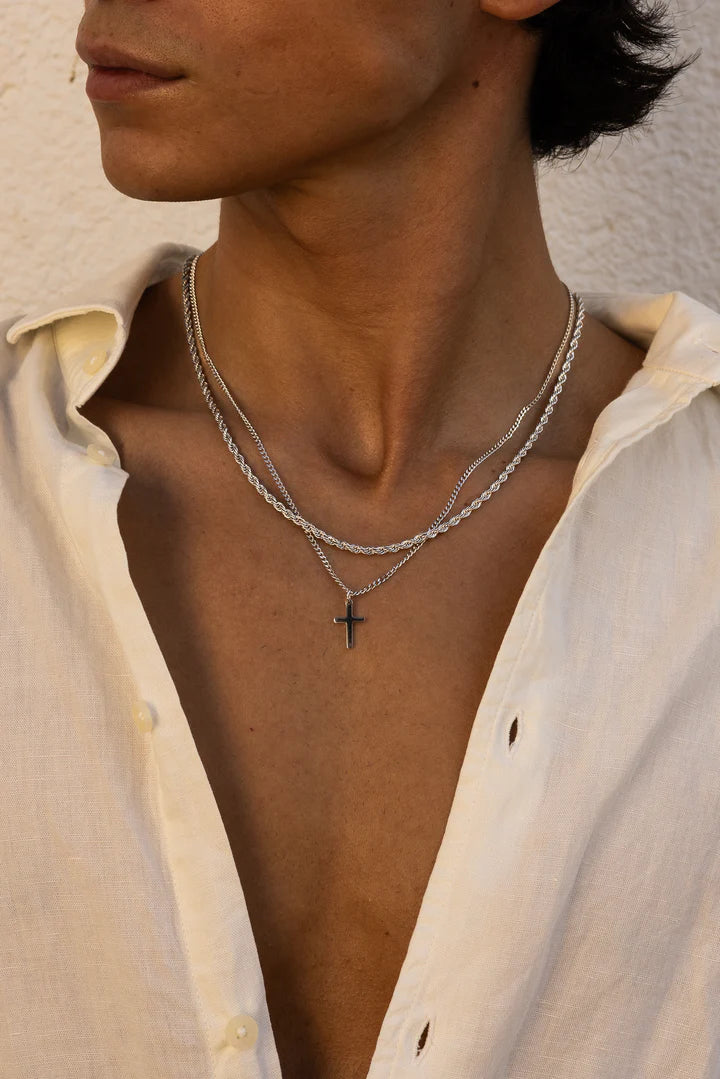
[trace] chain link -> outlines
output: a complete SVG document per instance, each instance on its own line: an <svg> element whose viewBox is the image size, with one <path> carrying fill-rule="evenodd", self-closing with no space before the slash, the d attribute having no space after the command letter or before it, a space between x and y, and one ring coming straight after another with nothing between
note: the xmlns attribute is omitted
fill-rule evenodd
<svg viewBox="0 0 720 1079"><path fill-rule="evenodd" d="M183 267L183 293L186 331L195 369L205 398L227 445L246 478L261 496L288 520L302 528L331 576L345 592L348 599L366 593L388 579L420 549L429 538L435 538L468 517L495 493L536 441L553 410L566 379L580 338L584 316L584 302L570 291L570 316L563 340L541 389L534 399L522 409L509 431L488 451L469 466L458 481L443 511L427 530L409 539L386 545L365 546L338 539L302 517L270 459L255 429L235 401L207 353L200 324L194 287L195 268L199 255L188 257ZM524 415L540 398L551 378L568 337L573 321L576 299L578 303L577 323L566 359L542 417L524 446L492 485L446 523L442 523L455 501L460 489L478 465L503 445L515 431ZM265 487L254 473L235 444L205 379L195 341L193 322L211 369L248 429L276 483L288 502L286 507ZM361 590L350 590L337 575L318 543L318 538L338 548L361 554L386 554L407 550L408 554L388 571Z"/></svg>
<svg viewBox="0 0 720 1079"><path fill-rule="evenodd" d="M198 312L194 285L195 269L199 255L190 260L189 293L193 319L193 327L202 348L204 356L214 375L247 428L276 484L292 510L298 514L298 509L278 473L254 427L233 397L210 357L206 347ZM541 389L533 401L522 409L513 428L485 454L478 458L467 468L458 481L445 507L433 524L437 525L443 521L454 503L461 488L478 465L498 449L510 436L527 411L537 402L547 386L568 339L575 315L575 297L568 289L570 301L570 312L565 334ZM376 578L361 589L351 589L339 576L313 535L305 531L306 537L317 554L327 572L344 592L347 600L368 593L387 581L425 544L425 540L412 547L406 555L381 576Z"/></svg>
<svg viewBox="0 0 720 1079"><path fill-rule="evenodd" d="M216 379L240 416L256 444L260 454L281 492L295 513L299 513L266 450L256 430L235 400L215 366L206 348L198 311L194 284L195 278L195 268L200 255L190 257L189 290L193 327L202 348L203 354ZM502 446L515 432L520 422L525 415L539 400L545 391L567 342L575 317L575 297L568 288L570 303L570 312L564 336L540 390L534 399L522 408L510 430L489 450L474 461L461 476L443 510L433 523L433 527L442 522L452 507L461 488L475 469Z"/></svg>

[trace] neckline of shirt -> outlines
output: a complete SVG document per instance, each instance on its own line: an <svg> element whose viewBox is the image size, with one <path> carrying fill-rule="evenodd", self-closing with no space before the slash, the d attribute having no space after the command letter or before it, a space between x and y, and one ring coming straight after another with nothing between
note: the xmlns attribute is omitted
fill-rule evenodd
<svg viewBox="0 0 720 1079"><path fill-rule="evenodd" d="M202 249L176 242L167 241L154 244L111 267L102 275L73 284L58 297L54 305L38 307L17 319L5 330L6 342L15 346L23 336L46 327L52 331L62 375L66 383L69 409L82 407L112 371L125 346L134 314L145 288L176 272L189 255L200 253ZM681 291L662 293L602 291L581 291L588 312L647 351L642 369L663 369L685 380L700 381L710 386L720 385L720 313ZM91 373L86 369L87 360L99 353L107 358Z"/></svg>

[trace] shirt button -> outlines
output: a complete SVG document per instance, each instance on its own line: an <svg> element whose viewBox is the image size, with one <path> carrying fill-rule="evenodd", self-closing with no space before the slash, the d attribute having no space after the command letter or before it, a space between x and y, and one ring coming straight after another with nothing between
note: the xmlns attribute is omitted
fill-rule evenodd
<svg viewBox="0 0 720 1079"><path fill-rule="evenodd" d="M227 1024L225 1034L227 1043L241 1050L251 1049L256 1043L258 1035L258 1025L250 1015L240 1014L233 1017Z"/></svg>
<svg viewBox="0 0 720 1079"><path fill-rule="evenodd" d="M101 351L95 353L86 359L83 365L83 372L90 374L94 374L107 361L108 355L108 351Z"/></svg>
<svg viewBox="0 0 720 1079"><path fill-rule="evenodd" d="M147 703L143 700L138 700L133 703L132 709L132 713L135 724L141 732L146 732L151 730L153 726L153 718L152 713Z"/></svg>
<svg viewBox="0 0 720 1079"><path fill-rule="evenodd" d="M114 455L112 451L96 443L88 444L86 452L88 457L96 463L103 465L110 465L114 459Z"/></svg>

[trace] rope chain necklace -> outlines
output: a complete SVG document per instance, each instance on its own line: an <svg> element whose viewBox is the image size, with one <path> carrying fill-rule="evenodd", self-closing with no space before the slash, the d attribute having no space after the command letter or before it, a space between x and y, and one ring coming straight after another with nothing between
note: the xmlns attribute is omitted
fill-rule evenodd
<svg viewBox="0 0 720 1079"><path fill-rule="evenodd" d="M492 448L472 462L458 480L442 512L425 531L409 539L385 545L371 546L355 544L334 537L303 517L279 475L257 432L228 389L206 349L199 316L194 284L198 254L187 259L183 266L183 298L186 334L193 362L204 397L230 451L248 481L265 500L292 523L301 527L330 576L346 595L346 616L333 618L335 623L344 624L346 629L346 649L354 647L354 624L366 621L353 613L353 598L368 593L389 579L419 551L426 541L448 531L490 498L531 448L544 427L562 390L581 336L584 313L584 302L568 289L570 312L564 336L540 390L533 400L522 408L510 430ZM577 321L566 359L542 417L522 449L489 488L447 522L443 524L462 487L475 469L502 446L514 433L525 415L538 401L547 387L564 349L575 319L577 305ZM287 505L280 502L259 480L235 444L205 378L195 340L197 336L207 363L253 439L263 460ZM339 577L317 540L357 554L376 555L407 550L407 554L384 574L360 589L351 589Z"/></svg>

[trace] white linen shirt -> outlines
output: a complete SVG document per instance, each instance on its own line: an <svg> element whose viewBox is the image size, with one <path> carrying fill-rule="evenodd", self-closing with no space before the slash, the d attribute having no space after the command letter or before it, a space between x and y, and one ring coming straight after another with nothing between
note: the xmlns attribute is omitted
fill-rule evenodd
<svg viewBox="0 0 720 1079"><path fill-rule="evenodd" d="M588 311L648 351L644 365L599 415L574 477L570 499L535 564L508 627L476 715L446 828L372 1061L367 1079L717 1079L720 1075L720 394L720 314L679 291L662 294L583 293ZM171 676L132 581L116 514L127 474L107 433L77 412L119 361L142 290L177 271L195 247L163 242L20 318L4 319L0 339L0 853L0 1076L4 1079L279 1079L280 1070L255 941L226 831Z"/></svg>

